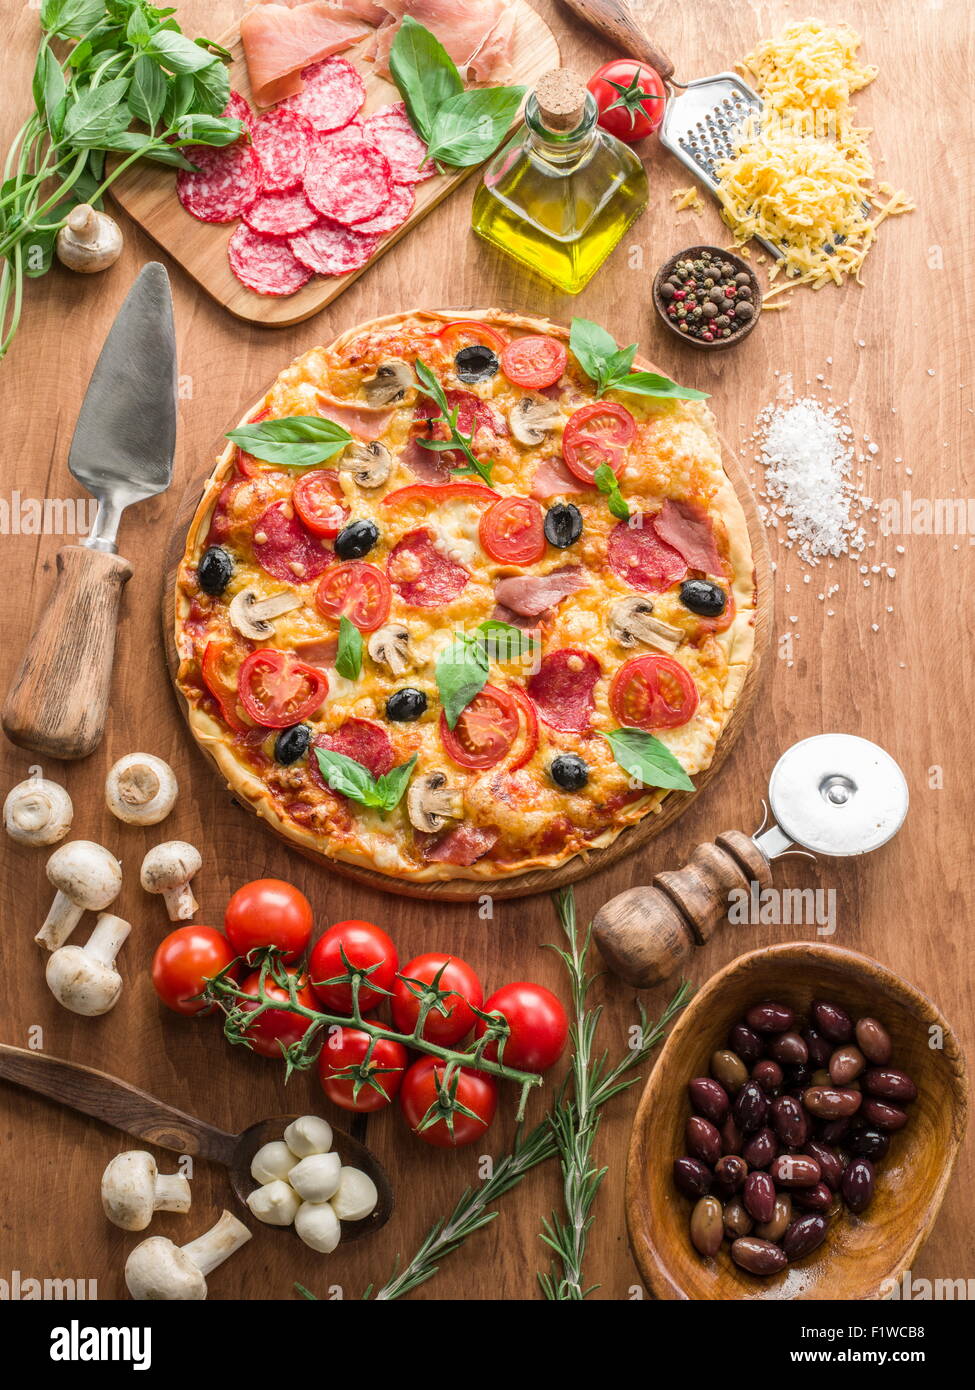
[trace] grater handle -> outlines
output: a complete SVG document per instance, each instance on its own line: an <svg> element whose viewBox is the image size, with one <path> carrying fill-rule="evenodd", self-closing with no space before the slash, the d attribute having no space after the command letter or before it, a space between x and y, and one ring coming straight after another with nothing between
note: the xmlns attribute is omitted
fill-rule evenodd
<svg viewBox="0 0 975 1390"><path fill-rule="evenodd" d="M656 70L662 80L666 81L673 77L674 66L667 56L653 47L650 41L637 25L627 6L620 0L564 0L565 4L584 22L594 29L624 54L647 63Z"/></svg>
<svg viewBox="0 0 975 1390"><path fill-rule="evenodd" d="M593 935L608 966L628 983L640 988L655 986L686 964L696 946L704 946L727 911L731 891L749 891L752 881L762 888L769 886L772 877L769 861L751 838L738 830L729 830L717 836L714 842L698 844L683 869L658 873L650 885L628 889L605 904L593 918Z"/></svg>

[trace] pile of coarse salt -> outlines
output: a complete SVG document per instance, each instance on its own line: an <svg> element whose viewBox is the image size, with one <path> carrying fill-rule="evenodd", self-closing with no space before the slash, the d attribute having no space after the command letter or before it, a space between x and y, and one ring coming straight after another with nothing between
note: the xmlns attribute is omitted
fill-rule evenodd
<svg viewBox="0 0 975 1390"><path fill-rule="evenodd" d="M768 503L759 507L765 524L777 530L784 523L786 548L795 548L802 562L818 566L821 557L851 555L861 552L867 544L861 518L876 504L858 492L854 478L854 438L852 429L843 419L839 408L807 396L783 400L766 406L758 415L755 439L760 449L758 460L764 468L764 489Z"/></svg>

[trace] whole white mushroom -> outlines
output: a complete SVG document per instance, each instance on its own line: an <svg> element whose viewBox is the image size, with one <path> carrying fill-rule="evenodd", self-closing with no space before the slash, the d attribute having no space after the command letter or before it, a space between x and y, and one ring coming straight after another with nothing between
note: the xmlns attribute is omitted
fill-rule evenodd
<svg viewBox="0 0 975 1390"><path fill-rule="evenodd" d="M47 846L58 842L69 832L73 816L73 806L69 794L61 785L47 779L38 776L29 778L13 787L6 797L3 809L4 825L9 836L18 843L34 846Z"/></svg>
<svg viewBox="0 0 975 1390"><path fill-rule="evenodd" d="M106 1216L115 1225L125 1230L138 1231L147 1228L156 1210L185 1213L191 1206L191 1188L186 1178L178 1174L160 1175L154 1157L146 1151L126 1151L115 1156L104 1170L101 1183L101 1197Z"/></svg>
<svg viewBox="0 0 975 1390"><path fill-rule="evenodd" d="M169 841L156 846L146 854L141 867L141 883L144 890L152 894L162 894L170 920L189 921L199 907L189 882L202 866L202 857L195 847L184 841Z"/></svg>
<svg viewBox="0 0 975 1390"><path fill-rule="evenodd" d="M116 762L107 774L105 790L107 808L119 819L125 823L143 826L159 824L171 812L178 795L178 782L169 764L154 755L136 752L125 756Z"/></svg>
<svg viewBox="0 0 975 1390"><path fill-rule="evenodd" d="M120 863L108 850L92 841L76 840L63 845L49 857L46 867L47 877L57 891L45 922L34 940L54 952L66 942L85 911L102 911L113 902L121 888L122 876Z"/></svg>
<svg viewBox="0 0 975 1390"><path fill-rule="evenodd" d="M149 1237L133 1249L126 1262L124 1274L126 1286L135 1301L201 1301L207 1298L206 1276L251 1238L252 1232L225 1209L212 1229L180 1248L164 1236Z"/></svg>
<svg viewBox="0 0 975 1390"><path fill-rule="evenodd" d="M121 993L123 981L114 964L118 952L131 931L131 924L110 913L101 913L86 946L66 945L53 952L47 962L45 973L47 983L53 995L64 1008L81 1016L94 1017L108 1013L117 1002Z"/></svg>

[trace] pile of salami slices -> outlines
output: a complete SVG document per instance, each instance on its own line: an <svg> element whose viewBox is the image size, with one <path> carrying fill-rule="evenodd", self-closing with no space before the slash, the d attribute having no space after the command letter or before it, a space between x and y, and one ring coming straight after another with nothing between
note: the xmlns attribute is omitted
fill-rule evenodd
<svg viewBox="0 0 975 1390"><path fill-rule="evenodd" d="M243 219L229 240L228 255L232 272L247 287L260 295L287 296L299 290L314 275L337 276L361 269L372 257L380 240L406 222L414 207L414 185L436 172L400 101L361 118L366 89L358 72L348 61L335 55L303 70L304 89L258 117L240 94L234 93L224 114L241 119L247 130L239 142L223 148L200 146L186 152L197 169L178 173L177 188L182 207L199 220L219 224Z"/></svg>

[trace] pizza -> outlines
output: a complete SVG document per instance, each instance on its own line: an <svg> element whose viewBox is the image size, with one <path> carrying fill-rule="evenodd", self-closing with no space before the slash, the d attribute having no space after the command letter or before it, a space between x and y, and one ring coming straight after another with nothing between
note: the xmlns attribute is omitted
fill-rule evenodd
<svg viewBox="0 0 975 1390"><path fill-rule="evenodd" d="M218 765L234 794L301 849L396 880L497 879L559 864L611 844L623 830L658 810L671 788L709 766L754 654L755 582L745 513L724 470L713 417L705 402L608 389L601 395L569 347L568 333L546 321L486 309L469 316L421 311L376 319L296 358L248 414L215 463L189 529L174 593L177 678L193 735Z"/></svg>

